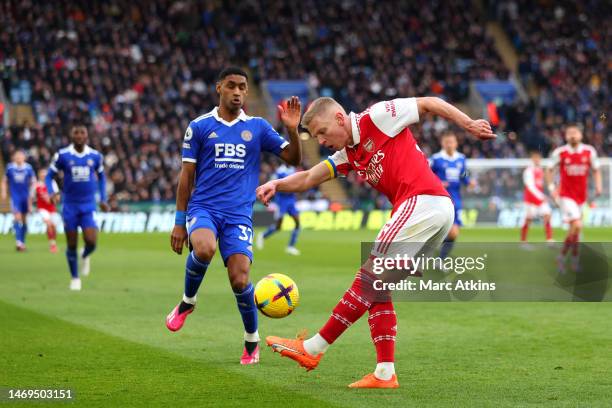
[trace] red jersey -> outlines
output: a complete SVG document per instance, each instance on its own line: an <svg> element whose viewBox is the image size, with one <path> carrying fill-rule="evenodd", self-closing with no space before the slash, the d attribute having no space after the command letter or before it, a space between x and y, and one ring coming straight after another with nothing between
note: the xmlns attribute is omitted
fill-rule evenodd
<svg viewBox="0 0 612 408"><path fill-rule="evenodd" d="M531 204L538 205L542 204L547 199L543 191L544 181L544 173L542 168L531 165L523 171L524 195L524 202Z"/></svg>
<svg viewBox="0 0 612 408"><path fill-rule="evenodd" d="M55 212L56 210L55 205L51 201L46 187L43 182L37 182L35 186L36 196L36 203L38 210L43 209L49 212Z"/></svg>
<svg viewBox="0 0 612 408"><path fill-rule="evenodd" d="M420 121L415 97L378 102L362 113L349 115L351 120L353 143L333 155L325 162L328 166L333 178L339 174L347 175L353 169L359 176L377 190L387 196L393 206L394 211L408 198L419 195L449 196L440 181L431 170L427 159L420 149L407 126Z"/></svg>
<svg viewBox="0 0 612 408"><path fill-rule="evenodd" d="M554 150L551 156L552 161L551 167L558 165L560 169L560 196L572 199L580 206L586 201L588 176L591 168L595 170L599 168L599 162L596 151L592 146L584 144L579 144L575 149L568 145L562 146Z"/></svg>

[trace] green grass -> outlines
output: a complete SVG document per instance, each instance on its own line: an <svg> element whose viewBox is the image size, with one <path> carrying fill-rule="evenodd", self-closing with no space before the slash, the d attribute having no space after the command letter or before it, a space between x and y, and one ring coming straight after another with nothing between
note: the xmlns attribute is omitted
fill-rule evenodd
<svg viewBox="0 0 612 408"><path fill-rule="evenodd" d="M242 324L223 268L218 259L211 265L200 292L198 309L179 333L169 333L164 326L164 317L180 298L182 291L184 258L171 254L166 234L102 235L92 262L92 275L84 279L82 293L68 292L68 274L64 255L47 253L44 236L30 236L28 253L15 253L11 236L0 237L0 387L72 388L75 394L74 406L242 406L427 406L436 407L447 406L609 406L612 395L610 364L612 353L612 303L397 303L399 330L396 367L402 388L393 391L349 390L346 385L372 370L376 360L365 318L355 324L330 349L317 370L309 373L264 349L259 367L241 367L238 363L242 345ZM286 319L274 320L260 316L260 333L292 336L303 327L315 332L325 321L336 302L352 280L359 258L359 241L372 239L375 232L304 232L300 238L301 257L291 257L282 251L289 234L282 233L268 241L265 251L257 252L252 272L253 281L270 272L288 273L299 285L302 301L296 312ZM475 229L463 231L462 240L479 242L516 241L518 230ZM591 241L609 241L611 229L591 229L584 236ZM533 240L542 240L541 230L533 229ZM556 231L556 238L560 240L564 232Z"/></svg>

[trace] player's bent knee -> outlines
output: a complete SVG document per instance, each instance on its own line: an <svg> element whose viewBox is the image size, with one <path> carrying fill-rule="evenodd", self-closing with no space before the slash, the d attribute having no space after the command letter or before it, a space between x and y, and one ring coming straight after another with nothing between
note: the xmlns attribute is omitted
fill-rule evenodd
<svg viewBox="0 0 612 408"><path fill-rule="evenodd" d="M231 274L230 277L230 284L233 291L237 293L241 293L247 286L249 282L248 272L244 272L240 272Z"/></svg>

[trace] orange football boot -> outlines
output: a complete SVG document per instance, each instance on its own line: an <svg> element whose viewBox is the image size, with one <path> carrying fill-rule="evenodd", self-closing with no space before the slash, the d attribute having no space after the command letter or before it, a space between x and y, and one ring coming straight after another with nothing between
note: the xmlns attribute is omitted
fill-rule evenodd
<svg viewBox="0 0 612 408"><path fill-rule="evenodd" d="M281 354L281 356L287 357L297 362L308 371L315 369L319 363L323 355L323 353L314 356L306 352L303 345L305 340L299 338L297 339L289 339L272 336L267 336L266 341L267 345L271 347L273 351Z"/></svg>
<svg viewBox="0 0 612 408"><path fill-rule="evenodd" d="M349 388L398 388L399 386L396 375L394 373L390 380L383 380L376 378L374 374L371 373L362 378L362 379L348 385Z"/></svg>

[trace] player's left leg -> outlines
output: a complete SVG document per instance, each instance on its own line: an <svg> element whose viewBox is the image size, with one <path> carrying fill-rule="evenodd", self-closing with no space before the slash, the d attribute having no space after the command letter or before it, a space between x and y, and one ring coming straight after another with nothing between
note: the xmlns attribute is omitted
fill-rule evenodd
<svg viewBox="0 0 612 408"><path fill-rule="evenodd" d="M300 251L296 247L297 240L300 230L300 224L299 213L293 204L290 207L288 212L294 221L294 228L291 234L290 240L288 245L286 249L286 252L292 255L300 255Z"/></svg>
<svg viewBox="0 0 612 408"><path fill-rule="evenodd" d="M49 244L50 252L55 253L57 252L56 237L56 231L55 224L52 218L52 214L48 211L44 209L39 209L39 213L42 219L46 226L46 231Z"/></svg>
<svg viewBox="0 0 612 408"><path fill-rule="evenodd" d="M460 231L460 226L462 225L461 220L459 217L458 209L457 211L456 209L454 222L448 234L445 238L440 248L440 258L443 259L447 258L454 246L455 242L459 235Z"/></svg>
<svg viewBox="0 0 612 408"><path fill-rule="evenodd" d="M546 241L550 243L554 242L553 237L553 233L551 225L551 210L550 205L546 202L540 205L539 211L542 217L544 225Z"/></svg>
<svg viewBox="0 0 612 408"><path fill-rule="evenodd" d="M259 250L263 249L265 240L275 233L281 230L284 215L281 213L279 217L277 213L277 218L274 224L270 225L267 230L258 234L256 243Z"/></svg>
<svg viewBox="0 0 612 408"><path fill-rule="evenodd" d="M254 286L249 280L250 267L252 260L252 230L251 221L246 221L242 224L225 224L219 235L219 250L227 268L229 281L237 302L237 306L243 322L244 330L244 348L240 364L253 364L259 362L259 352L258 313L254 298Z"/></svg>
<svg viewBox="0 0 612 408"><path fill-rule="evenodd" d="M96 227L87 227L83 229L83 235L84 247L81 253L82 273L83 276L88 276L90 273L90 258L91 254L95 251L97 244L97 233L98 231Z"/></svg>
<svg viewBox="0 0 612 408"><path fill-rule="evenodd" d="M81 263L82 265L81 270L83 276L88 276L90 273L90 256L95 251L97 243L97 236L98 228L95 219L95 209L85 208L83 212L79 214L79 222L83 232L84 249L81 253Z"/></svg>

